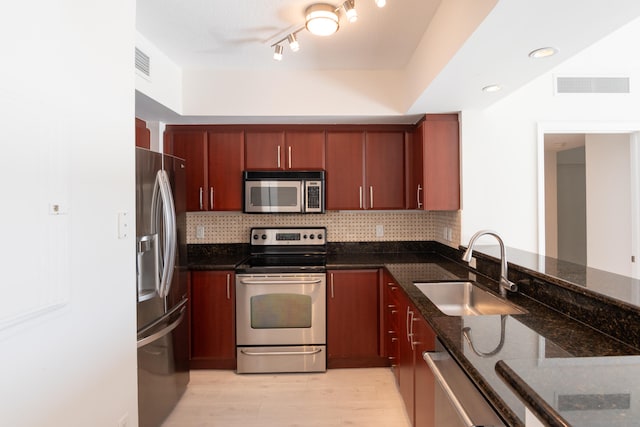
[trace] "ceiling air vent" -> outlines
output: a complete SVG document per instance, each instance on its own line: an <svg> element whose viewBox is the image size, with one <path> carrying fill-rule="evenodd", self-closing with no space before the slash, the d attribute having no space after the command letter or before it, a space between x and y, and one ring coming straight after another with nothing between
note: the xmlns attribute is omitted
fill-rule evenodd
<svg viewBox="0 0 640 427"><path fill-rule="evenodd" d="M581 93L616 94L625 93L630 93L630 81L629 77L556 77L556 93L562 94Z"/></svg>
<svg viewBox="0 0 640 427"><path fill-rule="evenodd" d="M147 77L150 77L150 57L136 47L135 50L135 69Z"/></svg>

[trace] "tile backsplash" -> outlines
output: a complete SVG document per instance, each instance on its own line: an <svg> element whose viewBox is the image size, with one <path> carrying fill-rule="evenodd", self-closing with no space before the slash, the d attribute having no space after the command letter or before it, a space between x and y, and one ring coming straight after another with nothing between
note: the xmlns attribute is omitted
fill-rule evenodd
<svg viewBox="0 0 640 427"><path fill-rule="evenodd" d="M415 241L434 240L456 248L460 243L460 211L378 211L368 212L346 211L331 211L324 214L313 215L263 214L246 214L239 212L187 212L187 242L190 244L247 243L250 227L315 226L325 226L328 230L328 242L391 241Z"/></svg>

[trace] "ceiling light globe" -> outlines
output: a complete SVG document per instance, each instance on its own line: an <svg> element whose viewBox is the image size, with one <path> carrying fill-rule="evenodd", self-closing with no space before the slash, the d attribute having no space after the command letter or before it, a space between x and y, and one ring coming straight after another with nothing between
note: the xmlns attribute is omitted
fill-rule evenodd
<svg viewBox="0 0 640 427"><path fill-rule="evenodd" d="M377 6L377 7L381 8L385 6L386 4L386 0L375 0L375 2Z"/></svg>
<svg viewBox="0 0 640 427"><path fill-rule="evenodd" d="M315 4L308 7L305 13L306 17L306 27L308 31L315 35L324 36L328 36L333 34L339 29L339 20L334 7L328 4Z"/></svg>

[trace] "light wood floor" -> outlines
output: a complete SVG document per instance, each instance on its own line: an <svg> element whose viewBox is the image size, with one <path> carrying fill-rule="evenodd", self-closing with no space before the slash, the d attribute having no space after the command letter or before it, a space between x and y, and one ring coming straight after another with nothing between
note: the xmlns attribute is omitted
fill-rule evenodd
<svg viewBox="0 0 640 427"><path fill-rule="evenodd" d="M162 427L193 427L198 426L241 427L331 427L338 426L361 427L410 427L409 421L391 371L387 368L367 368L363 369L331 369L325 373L303 374L237 374L232 371L204 370L191 371L191 380L186 392L173 412Z"/></svg>

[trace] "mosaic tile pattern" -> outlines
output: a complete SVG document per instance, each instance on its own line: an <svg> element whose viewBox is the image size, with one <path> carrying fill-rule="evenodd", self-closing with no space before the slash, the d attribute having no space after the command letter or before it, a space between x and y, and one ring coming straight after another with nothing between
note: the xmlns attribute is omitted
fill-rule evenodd
<svg viewBox="0 0 640 427"><path fill-rule="evenodd" d="M460 242L460 213L456 211L448 212L403 211L373 212L332 211L322 215L295 215L245 214L238 212L191 212L187 214L187 243L192 244L208 243L212 244L227 243L246 243L250 227L315 226L327 226L329 241L334 242L391 241L412 241L435 240L456 248ZM376 237L376 228L380 224L383 228L383 237ZM445 239L446 227L451 229L451 240ZM198 227L202 227L204 232L202 238L197 237Z"/></svg>

